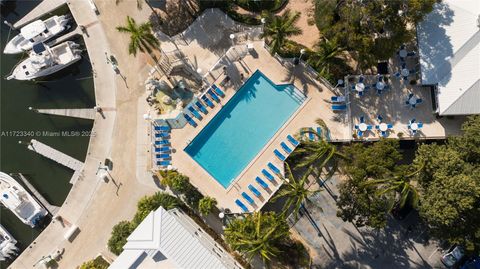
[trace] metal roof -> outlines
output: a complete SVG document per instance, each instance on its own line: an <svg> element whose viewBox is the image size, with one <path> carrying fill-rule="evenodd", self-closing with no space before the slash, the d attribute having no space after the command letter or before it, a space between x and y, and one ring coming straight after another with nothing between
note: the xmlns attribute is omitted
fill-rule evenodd
<svg viewBox="0 0 480 269"><path fill-rule="evenodd" d="M146 268L148 262L149 266L156 264L155 268L165 268L165 265L175 265L174 268L204 269L220 269L224 268L233 269L242 267L202 229L180 210L176 209L167 211L161 207L155 211L152 211L127 239L127 242L123 248L124 250L109 268L115 269L118 268Z"/></svg>
<svg viewBox="0 0 480 269"><path fill-rule="evenodd" d="M422 78L422 85L437 85L438 114L443 115L463 115L480 113L480 85L478 81L480 77L480 27L479 23L480 9L480 0L445 0L440 3L436 3L432 12L418 25L417 30Z"/></svg>

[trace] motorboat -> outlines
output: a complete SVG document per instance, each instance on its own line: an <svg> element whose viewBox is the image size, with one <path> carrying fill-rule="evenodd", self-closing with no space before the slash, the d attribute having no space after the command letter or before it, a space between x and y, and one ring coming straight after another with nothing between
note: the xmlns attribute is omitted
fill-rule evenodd
<svg viewBox="0 0 480 269"><path fill-rule="evenodd" d="M42 218L48 214L47 210L32 197L17 181L7 174L0 172L0 200L3 205L8 209L12 211L22 222L32 227L33 228L37 226Z"/></svg>
<svg viewBox="0 0 480 269"><path fill-rule="evenodd" d="M22 80L30 80L41 77L47 76L65 68L78 61L81 59L82 50L78 49L80 46L72 41L67 41L50 48L50 47L42 43L34 45L32 50L29 55L29 57L18 64L13 70L11 75L7 77L7 80L13 79Z"/></svg>
<svg viewBox="0 0 480 269"><path fill-rule="evenodd" d="M0 261L4 261L9 258L10 258L15 255L18 250L18 249L15 245L17 242L5 228L1 225L0 226Z"/></svg>
<svg viewBox="0 0 480 269"><path fill-rule="evenodd" d="M25 26L20 29L20 33L17 35L7 43L4 49L4 54L14 54L19 53L30 50L35 45L46 41L69 28L70 28L69 21L69 17L64 15L60 16L54 16L47 19L43 21L41 20L37 20Z"/></svg>

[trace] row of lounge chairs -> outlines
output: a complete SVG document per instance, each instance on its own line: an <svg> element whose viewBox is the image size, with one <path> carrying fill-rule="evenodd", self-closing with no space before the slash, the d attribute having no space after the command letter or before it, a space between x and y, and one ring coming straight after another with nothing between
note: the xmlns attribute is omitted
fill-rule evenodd
<svg viewBox="0 0 480 269"><path fill-rule="evenodd" d="M155 159L156 165L163 169L167 168L171 163L171 159L170 152L171 154L170 139L169 141L170 135L170 127L166 125L158 126L154 124L154 149Z"/></svg>
<svg viewBox="0 0 480 269"><path fill-rule="evenodd" d="M313 141L320 139L318 138L323 138L328 141L332 140L331 139L330 132L328 129L324 130L323 129L322 127L318 126L316 127L316 131L312 127L308 128L303 128L300 132L300 134L302 138L306 135L308 135L308 140ZM315 131L316 133L316 135L315 136Z"/></svg>
<svg viewBox="0 0 480 269"><path fill-rule="evenodd" d="M212 100L217 103L220 103L220 97L225 97L224 92L214 84L200 97L201 101L197 99L194 103L187 106L187 110L191 113L183 113L184 117L189 124L194 127L197 127L197 124L193 118L195 118L198 120L202 120L203 118L202 114L207 116L208 112L206 105L210 108L214 108L214 104ZM207 93L211 97L209 98L207 97Z"/></svg>
<svg viewBox="0 0 480 269"><path fill-rule="evenodd" d="M280 178L282 177L280 169L272 163L270 161L267 165L268 170L266 169L261 169L262 176L272 183L275 182L275 175ZM282 148L286 154L290 154L300 143L292 136L288 134L287 139L291 145L291 147L284 142L281 143ZM269 186L260 176L256 176L255 180L259 186L265 190L270 190ZM256 187L249 183L248 188L252 194L258 198L262 197L262 193ZM246 202L252 206L254 206L255 202L251 196L245 192L242 192L241 195ZM239 199L236 199L235 202L238 207L244 212L248 212L250 211L246 205ZM275 154L281 161L285 161L285 156L276 148L274 151Z"/></svg>

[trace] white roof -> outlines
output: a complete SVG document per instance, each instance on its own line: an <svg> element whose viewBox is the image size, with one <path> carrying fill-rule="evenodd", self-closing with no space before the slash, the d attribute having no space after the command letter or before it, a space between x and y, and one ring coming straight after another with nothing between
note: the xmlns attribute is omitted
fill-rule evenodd
<svg viewBox="0 0 480 269"><path fill-rule="evenodd" d="M109 269L146 268L160 268L217 269L227 268L229 269L242 268L239 264L204 231L186 215L182 211L175 209L167 211L161 207L155 211L149 214L127 239L127 241L120 256L110 265Z"/></svg>
<svg viewBox="0 0 480 269"><path fill-rule="evenodd" d="M463 115L480 113L480 38L480 0L444 0L440 3L436 3L432 12L418 25L417 30L422 78L422 85L438 85L437 96L439 115Z"/></svg>
<svg viewBox="0 0 480 269"><path fill-rule="evenodd" d="M43 21L39 20L37 20L23 27L20 31L22 35L25 39L29 39L34 37L38 35L39 33L43 32L46 28L45 24Z"/></svg>

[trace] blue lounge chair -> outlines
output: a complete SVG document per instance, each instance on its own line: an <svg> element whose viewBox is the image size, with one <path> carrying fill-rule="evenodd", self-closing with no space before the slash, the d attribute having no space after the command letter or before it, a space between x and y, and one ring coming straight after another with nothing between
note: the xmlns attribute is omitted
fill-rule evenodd
<svg viewBox="0 0 480 269"><path fill-rule="evenodd" d="M276 149L275 148L274 153L279 160L284 161L286 160L286 157Z"/></svg>
<svg viewBox="0 0 480 269"><path fill-rule="evenodd" d="M375 125L375 129L378 130L380 129L380 126L379 125Z"/></svg>
<svg viewBox="0 0 480 269"><path fill-rule="evenodd" d="M409 121L410 124L415 122L416 120L417 119L413 118Z"/></svg>
<svg viewBox="0 0 480 269"><path fill-rule="evenodd" d="M219 96L224 97L225 95L223 91L218 87L214 84L212 86L213 90L214 88L215 94L216 92Z"/></svg>
<svg viewBox="0 0 480 269"><path fill-rule="evenodd" d="M209 100L211 99L208 99L204 94L201 98L203 102L205 102L207 105L208 106L211 108L215 107L214 106L214 104Z"/></svg>
<svg viewBox="0 0 480 269"><path fill-rule="evenodd" d="M417 128L422 128L423 127L423 123L422 122L418 122L417 126L419 127Z"/></svg>
<svg viewBox="0 0 480 269"><path fill-rule="evenodd" d="M342 104L340 105L332 105L331 108L333 111L343 111L347 109L347 105L346 104Z"/></svg>
<svg viewBox="0 0 480 269"><path fill-rule="evenodd" d="M215 96L215 94L211 89L211 88L207 90L207 92L210 96L215 102L220 103L220 100L216 94Z"/></svg>
<svg viewBox="0 0 480 269"><path fill-rule="evenodd" d="M331 98L331 102L339 103L344 102L345 102L346 98L345 100L345 96L332 96Z"/></svg>
<svg viewBox="0 0 480 269"><path fill-rule="evenodd" d="M363 132L359 130L357 133L358 136L361 137L363 136Z"/></svg>
<svg viewBox="0 0 480 269"><path fill-rule="evenodd" d="M393 129L393 125L391 124L387 124L387 128L391 129L392 127Z"/></svg>
<svg viewBox="0 0 480 269"><path fill-rule="evenodd" d="M281 142L281 145L284 150L287 154L289 154L293 151L283 142Z"/></svg>
<svg viewBox="0 0 480 269"><path fill-rule="evenodd" d="M359 125L355 124L357 125L354 125L354 129L358 130L359 129Z"/></svg>
<svg viewBox="0 0 480 269"><path fill-rule="evenodd" d="M290 135L287 135L287 138L292 145L296 147L297 145L298 147L299 143L295 138Z"/></svg>
<svg viewBox="0 0 480 269"><path fill-rule="evenodd" d="M274 165L270 162L268 164L269 169L273 172L278 175L280 175L280 170Z"/></svg>
<svg viewBox="0 0 480 269"><path fill-rule="evenodd" d="M382 137L386 137L387 136L387 132L385 131L381 131L381 133Z"/></svg>
<svg viewBox="0 0 480 269"><path fill-rule="evenodd" d="M197 127L197 125L195 121L193 121L193 119L188 115L184 113L183 115L185 119L186 119L188 123L194 127Z"/></svg>
<svg viewBox="0 0 480 269"><path fill-rule="evenodd" d="M420 98L416 100L416 104L420 104L423 103L423 99Z"/></svg>
<svg viewBox="0 0 480 269"><path fill-rule="evenodd" d="M168 126L154 126L155 131L168 131L166 132L170 131L170 127Z"/></svg>
<svg viewBox="0 0 480 269"><path fill-rule="evenodd" d="M265 189L269 188L268 187L268 184L261 179L261 178L257 176L256 179L255 179L258 184Z"/></svg>
<svg viewBox="0 0 480 269"><path fill-rule="evenodd" d="M259 189L256 189L253 185L249 184L248 187L249 189L255 196L260 197L261 195L261 193L257 190Z"/></svg>
<svg viewBox="0 0 480 269"><path fill-rule="evenodd" d="M327 141L331 141L330 130L327 128L325 132L325 136Z"/></svg>
<svg viewBox="0 0 480 269"><path fill-rule="evenodd" d="M155 140L155 145L166 145L170 144L170 141L168 140L157 140L156 142Z"/></svg>
<svg viewBox="0 0 480 269"><path fill-rule="evenodd" d="M156 133L155 136L157 138L162 138L170 136L170 134L165 132L161 132L163 133Z"/></svg>
<svg viewBox="0 0 480 269"><path fill-rule="evenodd" d="M267 170L263 169L262 168L262 173L268 180L273 181L274 181L274 179L273 175L270 174Z"/></svg>
<svg viewBox="0 0 480 269"><path fill-rule="evenodd" d="M248 208L238 199L236 199L235 202L242 210L244 212L248 212Z"/></svg>
<svg viewBox="0 0 480 269"><path fill-rule="evenodd" d="M383 117L380 115L378 115L377 118L378 121L381 122L383 121Z"/></svg>
<svg viewBox="0 0 480 269"><path fill-rule="evenodd" d="M410 104L409 100L408 100L404 103L408 106L410 105Z"/></svg>
<svg viewBox="0 0 480 269"><path fill-rule="evenodd" d="M252 205L254 204L254 200L247 194L248 193L242 192L241 196L242 194L242 196L248 203Z"/></svg>
<svg viewBox="0 0 480 269"><path fill-rule="evenodd" d="M170 147L166 146L165 147L157 148L155 148L155 152L164 152L162 153L168 152L170 151Z"/></svg>
<svg viewBox="0 0 480 269"><path fill-rule="evenodd" d="M322 137L322 128L321 127L317 127L317 133L318 137L322 138L320 137Z"/></svg>
<svg viewBox="0 0 480 269"><path fill-rule="evenodd" d="M309 128L308 131L309 140L312 141L316 140L315 139L315 136L313 132L314 132L313 128Z"/></svg>
<svg viewBox="0 0 480 269"><path fill-rule="evenodd" d="M372 125L367 125L367 130L372 130L373 129Z"/></svg>
<svg viewBox="0 0 480 269"><path fill-rule="evenodd" d="M364 95L364 91L360 91L362 92L358 92L358 96L360 97Z"/></svg>
<svg viewBox="0 0 480 269"><path fill-rule="evenodd" d="M361 75L359 78L359 82L358 80L359 83L363 83L364 79L363 75L362 77Z"/></svg>
<svg viewBox="0 0 480 269"><path fill-rule="evenodd" d="M208 112L204 106L198 101L196 101L195 104L200 110L203 114L208 114Z"/></svg>
<svg viewBox="0 0 480 269"><path fill-rule="evenodd" d="M171 162L169 161L157 161L157 163L156 161L157 165L162 166L167 166L171 164Z"/></svg>
<svg viewBox="0 0 480 269"><path fill-rule="evenodd" d="M198 112L193 106L188 106L188 110L192 113L193 116L200 120L202 120L203 117Z"/></svg>
<svg viewBox="0 0 480 269"><path fill-rule="evenodd" d="M411 57L416 55L416 54L413 50L412 52L408 52L407 55L407 56Z"/></svg>
<svg viewBox="0 0 480 269"><path fill-rule="evenodd" d="M169 153L163 153L159 154L156 154L156 158L159 159L164 159L169 158L171 157Z"/></svg>
<svg viewBox="0 0 480 269"><path fill-rule="evenodd" d="M360 123L364 123L365 122L364 117L365 116L361 116L359 120L360 120Z"/></svg>

